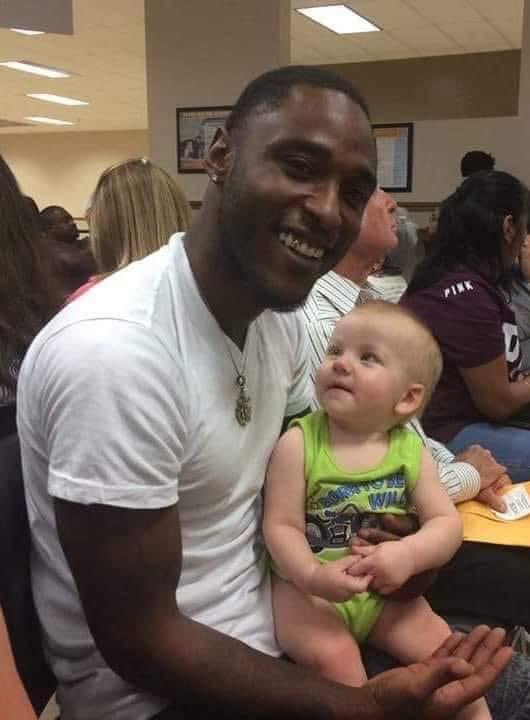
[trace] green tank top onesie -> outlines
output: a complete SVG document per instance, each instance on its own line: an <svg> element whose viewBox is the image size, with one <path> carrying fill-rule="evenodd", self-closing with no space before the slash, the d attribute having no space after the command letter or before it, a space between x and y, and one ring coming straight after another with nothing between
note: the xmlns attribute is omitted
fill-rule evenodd
<svg viewBox="0 0 530 720"><path fill-rule="evenodd" d="M378 526L380 518L384 513L403 514L410 512L410 494L414 488L419 474L423 447L422 441L417 434L402 427L393 428L389 434L389 446L385 456L378 466L367 471L351 472L340 467L335 460L330 446L327 415L321 410L290 422L290 427L297 426L303 431L306 487L306 537L313 552L322 563L341 558L348 554L351 540L361 528ZM365 640L382 609L384 599L375 593L367 592L356 595L345 603L337 603L336 608L359 643Z"/></svg>

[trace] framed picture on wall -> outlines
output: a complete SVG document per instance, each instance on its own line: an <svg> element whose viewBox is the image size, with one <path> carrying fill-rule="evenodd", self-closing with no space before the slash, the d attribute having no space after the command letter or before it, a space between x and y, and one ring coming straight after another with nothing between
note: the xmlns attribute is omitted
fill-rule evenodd
<svg viewBox="0 0 530 720"><path fill-rule="evenodd" d="M230 106L214 107L177 108L176 113L178 173L205 173L203 162L205 151L210 145L218 129L222 128L231 110Z"/></svg>
<svg viewBox="0 0 530 720"><path fill-rule="evenodd" d="M373 124L373 130L376 142L378 158L378 183L386 192L410 192L412 187L413 141L413 123L398 123L396 124Z"/></svg>

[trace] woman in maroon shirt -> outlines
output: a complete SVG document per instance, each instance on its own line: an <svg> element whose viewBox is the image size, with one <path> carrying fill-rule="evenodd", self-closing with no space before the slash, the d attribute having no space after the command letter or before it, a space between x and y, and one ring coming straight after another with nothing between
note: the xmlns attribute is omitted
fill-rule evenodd
<svg viewBox="0 0 530 720"><path fill-rule="evenodd" d="M489 449L498 461L506 466L514 481L530 480L530 431L506 425L509 417L530 403L530 378L521 378L519 371L521 355L515 318L501 289L508 283L511 268L525 239L528 214L528 189L518 180L505 172L489 171L472 175L442 204L436 233L427 256L417 269L402 302L413 311L428 325L440 344L444 360L442 377L423 419L426 431L458 452L475 442Z"/></svg>

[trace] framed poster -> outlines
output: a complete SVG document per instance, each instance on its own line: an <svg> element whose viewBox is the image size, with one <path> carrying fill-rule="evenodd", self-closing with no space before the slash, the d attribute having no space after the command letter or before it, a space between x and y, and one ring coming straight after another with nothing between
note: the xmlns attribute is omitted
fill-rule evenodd
<svg viewBox="0 0 530 720"><path fill-rule="evenodd" d="M210 145L217 130L223 126L231 110L230 106L214 107L178 108L176 112L178 173L201 173L205 172L203 163L205 151Z"/></svg>
<svg viewBox="0 0 530 720"><path fill-rule="evenodd" d="M389 192L410 192L412 188L413 138L413 123L400 123L396 124L373 124L373 130L377 148L378 162L378 182L382 189Z"/></svg>

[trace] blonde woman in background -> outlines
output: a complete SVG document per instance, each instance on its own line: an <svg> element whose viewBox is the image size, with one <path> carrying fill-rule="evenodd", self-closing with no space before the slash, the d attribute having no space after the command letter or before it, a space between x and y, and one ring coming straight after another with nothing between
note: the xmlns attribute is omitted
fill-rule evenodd
<svg viewBox="0 0 530 720"><path fill-rule="evenodd" d="M136 158L114 165L103 172L95 188L87 214L90 232L90 243L96 262L98 274L71 296L71 300L82 294L105 276L123 268L132 262L141 259L166 244L173 233L187 230L191 220L191 210L183 192L170 174L146 158Z"/></svg>

